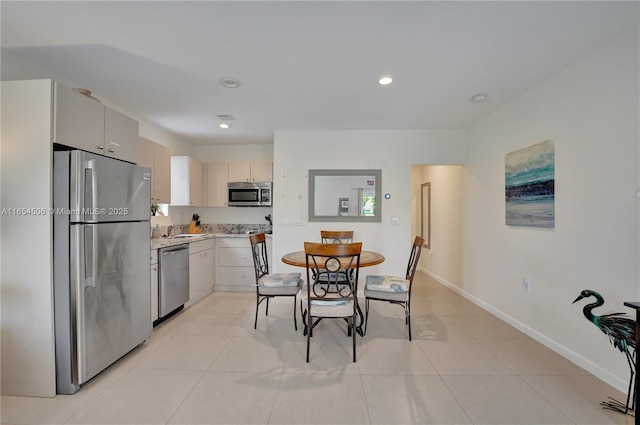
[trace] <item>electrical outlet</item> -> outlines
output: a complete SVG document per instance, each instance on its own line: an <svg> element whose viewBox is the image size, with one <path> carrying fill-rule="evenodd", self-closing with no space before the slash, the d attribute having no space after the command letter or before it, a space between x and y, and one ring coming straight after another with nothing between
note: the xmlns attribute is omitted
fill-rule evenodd
<svg viewBox="0 0 640 425"><path fill-rule="evenodd" d="M528 279L524 278L522 282L522 284L524 292L529 293L531 288L530 283Z"/></svg>
<svg viewBox="0 0 640 425"><path fill-rule="evenodd" d="M391 217L391 225L399 225L399 218L397 217Z"/></svg>

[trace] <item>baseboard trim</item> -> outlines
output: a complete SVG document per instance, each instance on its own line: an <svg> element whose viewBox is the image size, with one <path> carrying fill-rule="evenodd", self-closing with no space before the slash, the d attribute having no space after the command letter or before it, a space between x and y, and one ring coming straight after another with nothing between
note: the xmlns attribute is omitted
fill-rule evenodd
<svg viewBox="0 0 640 425"><path fill-rule="evenodd" d="M509 324L555 352L561 355L573 363L584 369L601 380L625 394L626 394L628 382L614 375L563 345L549 338L545 335L533 329L471 294L456 286L437 275L421 267L421 271L431 277L439 283L457 293L485 310Z"/></svg>

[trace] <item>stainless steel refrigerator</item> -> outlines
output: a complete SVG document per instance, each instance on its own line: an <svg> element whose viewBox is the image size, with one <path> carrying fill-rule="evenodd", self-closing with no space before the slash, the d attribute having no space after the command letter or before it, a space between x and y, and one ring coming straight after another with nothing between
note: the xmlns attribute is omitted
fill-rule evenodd
<svg viewBox="0 0 640 425"><path fill-rule="evenodd" d="M74 394L85 383L150 337L152 332L150 282L150 169L114 159L81 151L54 151L53 242L54 276L54 303L57 394Z"/></svg>

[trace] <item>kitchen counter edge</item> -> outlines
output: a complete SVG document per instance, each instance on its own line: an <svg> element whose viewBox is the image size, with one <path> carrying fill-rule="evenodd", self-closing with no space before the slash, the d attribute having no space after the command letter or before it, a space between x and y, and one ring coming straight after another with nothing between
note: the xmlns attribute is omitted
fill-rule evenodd
<svg viewBox="0 0 640 425"><path fill-rule="evenodd" d="M213 238L248 238L250 234L202 234L204 235L185 238L157 238L151 239L150 249L155 249L182 244L200 241ZM268 238L273 236L270 234L266 234Z"/></svg>

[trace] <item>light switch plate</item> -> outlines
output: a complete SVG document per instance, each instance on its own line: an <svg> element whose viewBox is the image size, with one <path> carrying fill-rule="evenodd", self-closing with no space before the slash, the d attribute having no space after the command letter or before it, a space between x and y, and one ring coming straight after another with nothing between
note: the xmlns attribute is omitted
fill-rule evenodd
<svg viewBox="0 0 640 425"><path fill-rule="evenodd" d="M397 217L391 217L391 225L399 225L399 218Z"/></svg>

